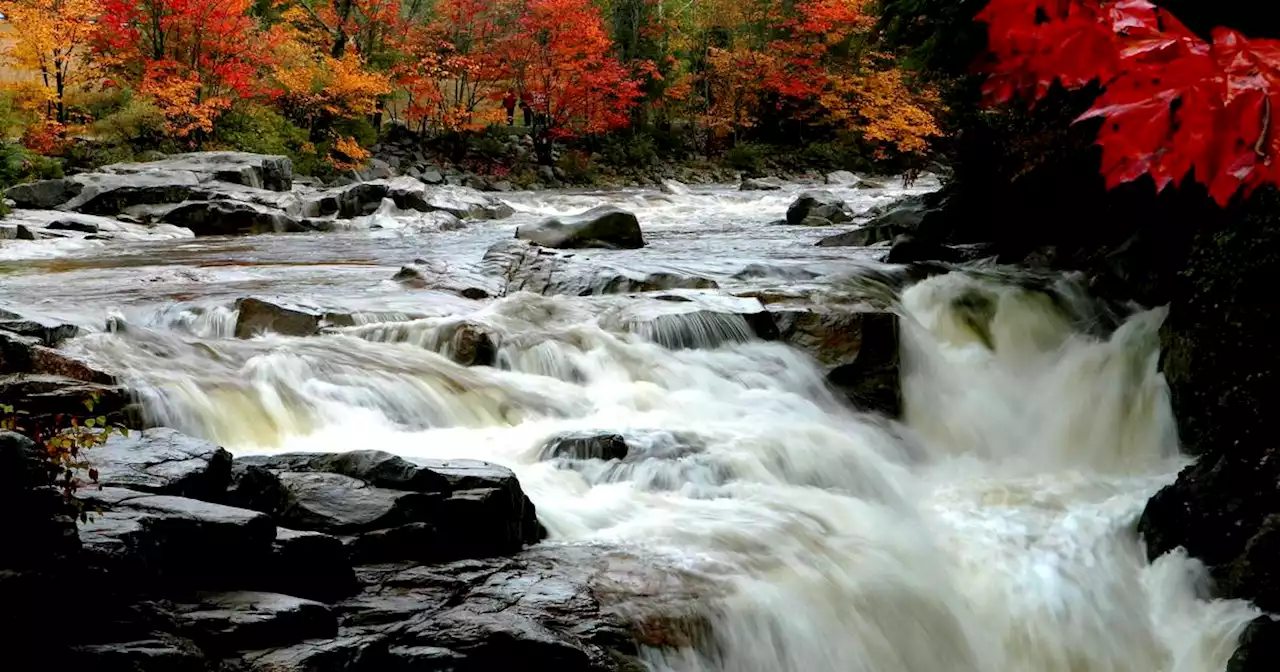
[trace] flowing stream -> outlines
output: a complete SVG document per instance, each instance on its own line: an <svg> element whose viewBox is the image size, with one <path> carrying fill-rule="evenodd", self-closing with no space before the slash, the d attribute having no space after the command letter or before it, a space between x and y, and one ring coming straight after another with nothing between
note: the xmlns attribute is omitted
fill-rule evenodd
<svg viewBox="0 0 1280 672"><path fill-rule="evenodd" d="M647 298L516 295L475 302L442 292L406 289L389 278L414 257L461 277L473 272L485 249L534 217L612 202L637 213L651 245L639 251L581 251L581 259L623 267L696 274L717 281L720 294L769 291L819 303L850 289L849 278L874 265L867 250L812 246L826 231L773 225L797 190L756 193L704 187L681 197L647 192L511 194L518 216L454 231L433 230L428 220L387 209L340 233L110 244L79 241L10 243L0 248L0 304L76 322L95 330L69 346L126 374L158 419L240 453L380 448L407 457L470 457L514 468L555 543L584 542L628 546L717 587L710 640L695 649L645 652L653 670L756 672L1220 672L1255 610L1241 602L1204 600L1208 578L1198 562L1173 553L1148 565L1133 526L1144 504L1182 465L1165 382L1156 367L1162 309L1136 311L1114 329L1083 329L1089 299L1065 289L1059 302L991 275L953 273L920 282L899 296L905 413L901 424L858 412L826 387L819 364L786 345L755 340L735 323L713 324L693 313L648 329L628 328L627 313L656 303ZM236 297L269 295L356 312L356 325L323 336L233 338ZM633 450L624 462L581 461L571 466L538 458L545 439L565 431L621 432ZM445 331L465 318L500 336L496 367L461 367L446 357ZM905 192L897 188L839 191L858 210Z"/></svg>

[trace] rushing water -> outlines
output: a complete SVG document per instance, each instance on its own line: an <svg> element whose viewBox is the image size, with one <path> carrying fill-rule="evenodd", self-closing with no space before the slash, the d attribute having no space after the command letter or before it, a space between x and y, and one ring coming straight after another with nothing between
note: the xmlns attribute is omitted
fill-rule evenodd
<svg viewBox="0 0 1280 672"><path fill-rule="evenodd" d="M628 329L624 312L646 304L642 298L512 296L481 303L389 282L398 265L418 256L468 274L488 246L531 217L613 201L638 212L651 246L639 251L581 253L610 263L697 273L718 280L724 292L766 289L820 297L839 291L845 277L870 264L857 250L813 248L822 231L771 226L794 192L747 194L706 188L687 197L640 193L511 196L521 214L511 221L441 232L412 217L384 211L345 233L74 247L72 243L0 247L0 300L24 310L75 320L99 330L71 346L127 373L162 421L242 452L378 448L413 457L473 457L514 468L554 540L641 546L650 558L704 577L723 589L710 608L713 635L696 650L646 652L654 670L758 672L887 671L940 672L1216 672L1223 669L1241 629L1257 612L1239 601L1203 601L1207 579L1200 564L1175 553L1148 564L1133 527L1146 499L1182 466L1164 380L1157 370L1159 309L1133 313L1116 330L1080 328L1089 300L1069 292L1066 302L987 277L955 273L916 284L900 296L905 416L901 425L859 413L828 391L818 366L798 351L692 318ZM233 339L235 297L264 293L359 311L358 325L320 337ZM538 460L544 440L564 431L622 432L633 449L627 461L566 464ZM460 318L483 325L499 337L498 367L462 367L440 355ZM898 194L899 190L843 193L860 209ZM661 347L676 336L688 348ZM110 315L122 329L101 330Z"/></svg>

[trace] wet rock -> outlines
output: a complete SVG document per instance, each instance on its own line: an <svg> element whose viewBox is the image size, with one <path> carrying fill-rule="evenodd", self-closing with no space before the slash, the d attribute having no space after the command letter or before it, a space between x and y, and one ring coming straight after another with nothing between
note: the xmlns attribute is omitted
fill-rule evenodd
<svg viewBox="0 0 1280 672"><path fill-rule="evenodd" d="M285 648L272 649L245 654L243 660L247 669L253 672L308 672L358 670L386 670L385 664L387 647L381 635L355 634L329 639L308 641Z"/></svg>
<svg viewBox="0 0 1280 672"><path fill-rule="evenodd" d="M444 178L440 171L433 167L429 167L422 170L420 180L427 185L440 185L444 183Z"/></svg>
<svg viewBox="0 0 1280 672"><path fill-rule="evenodd" d="M353 326L354 320L350 314L324 311L314 308L274 302L252 297L248 297L237 300L238 315L234 333L237 338L251 338L264 332L268 332L291 336L309 336L318 334L323 328L331 326Z"/></svg>
<svg viewBox="0 0 1280 672"><path fill-rule="evenodd" d="M559 458L581 460L591 459L604 460L620 460L627 457L629 450L628 444L620 434L574 434L552 437L539 451L539 459L544 460Z"/></svg>
<svg viewBox="0 0 1280 672"><path fill-rule="evenodd" d="M467 366L492 366L496 360L497 346L494 337L485 327L472 322L460 321L452 324L443 329L441 335L443 347L441 353L458 363Z"/></svg>
<svg viewBox="0 0 1280 672"><path fill-rule="evenodd" d="M31 336L23 336L5 331L0 331L0 374L32 374L42 376L53 376L106 385L114 384L116 379L110 374L100 370L76 357L52 348L46 347L42 339Z"/></svg>
<svg viewBox="0 0 1280 672"><path fill-rule="evenodd" d="M14 206L18 208L52 209L70 200L79 194L84 185L78 181L62 178L17 185L6 189L4 193L5 197L14 201Z"/></svg>
<svg viewBox="0 0 1280 672"><path fill-rule="evenodd" d="M530 245L524 241L505 241L494 245L484 255L481 266L487 274L501 279L502 294L524 291L547 295L592 296L610 294L652 292L680 289L715 289L719 287L715 280L672 269L648 268L625 268L587 258L581 253L570 255Z"/></svg>
<svg viewBox="0 0 1280 672"><path fill-rule="evenodd" d="M182 203L190 198L193 190L199 183L199 178L192 172L175 170L160 172L142 172L134 174L87 173L65 178L82 185L75 197L59 205L57 209L98 215L116 215L133 206Z"/></svg>
<svg viewBox="0 0 1280 672"><path fill-rule="evenodd" d="M842 170L829 173L825 176L825 183L832 185L852 185L859 182L859 178L851 172Z"/></svg>
<svg viewBox="0 0 1280 672"><path fill-rule="evenodd" d="M328 607L322 603L282 594L248 591L201 594L198 603L178 605L175 609L179 626L183 633L207 651L223 653L289 645L313 638L333 637L338 633L337 620Z"/></svg>
<svg viewBox="0 0 1280 672"><path fill-rule="evenodd" d="M1275 512L1280 511L1280 455L1272 448L1260 456L1229 451L1206 455L1181 471L1174 483L1162 489L1149 500L1139 522L1138 529L1146 544L1149 558L1154 559L1179 547L1206 564L1215 579L1219 593L1228 597L1247 596L1265 610L1280 611L1280 585L1274 572L1280 517Z"/></svg>
<svg viewBox="0 0 1280 672"><path fill-rule="evenodd" d="M827 369L853 364L858 358L862 345L862 332L865 321L879 314L866 308L838 306L795 307L785 304L768 306L779 331L779 340L805 352Z"/></svg>
<svg viewBox="0 0 1280 672"><path fill-rule="evenodd" d="M355 575L349 560L347 549L338 537L321 533L278 528L274 542L271 563L271 579L263 585L283 593L325 602L331 602L354 594L358 589Z"/></svg>
<svg viewBox="0 0 1280 672"><path fill-rule="evenodd" d="M526 240L538 246L558 249L599 247L608 248L635 249L645 245L641 230L635 215L610 205L601 205L577 215L548 218L535 224L520 225L516 232L516 238Z"/></svg>
<svg viewBox="0 0 1280 672"><path fill-rule="evenodd" d="M292 528L353 535L349 547L364 563L407 559L437 560L513 553L545 536L534 509L510 469L470 460L426 461L420 466L375 450L338 454L294 454L246 457L236 461L236 484L230 493L231 501L272 514L282 524Z"/></svg>
<svg viewBox="0 0 1280 672"><path fill-rule="evenodd" d="M212 664L195 643L186 639L163 633L155 633L152 638L136 641L87 645L73 647L60 669L73 669L140 672L207 672Z"/></svg>
<svg viewBox="0 0 1280 672"><path fill-rule="evenodd" d="M230 200L187 202L170 209L161 216L161 221L189 229L198 237L207 236L295 232L303 231L304 227L296 218L265 206Z"/></svg>
<svg viewBox="0 0 1280 672"><path fill-rule="evenodd" d="M829 368L827 378L829 383L844 394L854 406L862 410L880 413L889 417L899 417L901 410L900 368L897 316L887 312L856 312L852 315L836 313L823 316L797 316L794 322L788 322L784 315L779 321L785 338L815 354L817 359ZM827 353L821 348L831 348Z"/></svg>
<svg viewBox="0 0 1280 672"><path fill-rule="evenodd" d="M380 159L372 158L364 169L360 171L360 177L364 180L373 180L390 178L394 176L394 172L390 164Z"/></svg>
<svg viewBox="0 0 1280 672"><path fill-rule="evenodd" d="M690 193L689 187L683 183L673 179L663 179L660 184L660 190L664 193L672 195L686 195Z"/></svg>
<svg viewBox="0 0 1280 672"><path fill-rule="evenodd" d="M486 277L479 274L468 274L445 264L431 264L423 263L403 267L392 277L393 281L412 289L434 289L450 292L468 299L477 300L491 298L500 294L503 289L490 277Z"/></svg>
<svg viewBox="0 0 1280 672"><path fill-rule="evenodd" d="M775 191L781 189L781 185L774 180L770 178L761 179L757 178L744 178L739 185L739 191Z"/></svg>
<svg viewBox="0 0 1280 672"><path fill-rule="evenodd" d="M447 477L429 466L414 463L392 454L375 450L359 450L340 453L290 453L242 457L235 460L236 466L253 466L277 472L293 472L298 473L321 472L339 474L360 480L376 487L427 493L442 493L450 490L450 482Z"/></svg>
<svg viewBox="0 0 1280 672"><path fill-rule="evenodd" d="M149 162L112 164L98 168L98 172L120 175L166 174L176 172L195 174L201 182L218 181L278 192L289 192L293 185L293 165L288 157L277 155L265 155L241 152L195 152L171 155L163 159Z"/></svg>
<svg viewBox="0 0 1280 672"><path fill-rule="evenodd" d="M1240 637L1236 649L1228 663L1225 672L1269 672L1280 668L1280 620L1270 615L1262 615L1250 623Z"/></svg>
<svg viewBox="0 0 1280 672"><path fill-rule="evenodd" d="M825 237L820 240L814 245L820 247L868 247L881 242L887 242L891 238L886 238L887 232L875 227L863 226L853 230Z"/></svg>
<svg viewBox="0 0 1280 672"><path fill-rule="evenodd" d="M511 206L495 198L470 189L455 187L442 186L429 189L423 197L427 211L442 211L447 212L461 219L491 220L502 219L513 215L515 211Z"/></svg>
<svg viewBox="0 0 1280 672"><path fill-rule="evenodd" d="M847 204L828 192L820 191L810 191L802 194L789 206L786 215L787 223L793 225L827 225L810 223L810 219L824 220L828 223L840 223L852 220L852 213Z"/></svg>
<svg viewBox="0 0 1280 672"><path fill-rule="evenodd" d="M369 587L362 595L342 603L347 625L375 628L384 635L389 669L402 669L399 664L445 664L447 669L521 669L636 670L636 635L656 646L691 645L693 641L654 636L672 623L666 616L693 612L694 580L678 573L654 570L624 554L580 547L542 546L508 558L463 561L439 567L363 567L361 577ZM631 597L639 593L646 594L645 605Z"/></svg>
<svg viewBox="0 0 1280 672"><path fill-rule="evenodd" d="M28 413L36 420L57 415L68 417L90 417L105 416L109 423L121 424L131 428L140 427L142 423L129 391L121 386L90 383L62 376L31 374L0 375L0 404L9 405Z"/></svg>
<svg viewBox="0 0 1280 672"><path fill-rule="evenodd" d="M855 186L859 189L884 189L889 186L885 180L866 177L860 177Z"/></svg>
<svg viewBox="0 0 1280 672"><path fill-rule="evenodd" d="M654 295L652 302L632 302L602 317L601 323L605 328L638 334L645 339L671 349L714 348L727 344L745 342L753 339L774 340L778 337L778 331L771 315L762 303L754 299L689 292Z"/></svg>
<svg viewBox="0 0 1280 672"><path fill-rule="evenodd" d="M269 562L275 526L269 517L261 513L187 498L147 494L119 488L83 489L79 495L96 513L79 527L79 538L89 564L111 575L122 586L146 586L149 590L164 587L229 588L261 573Z"/></svg>
<svg viewBox="0 0 1280 672"><path fill-rule="evenodd" d="M157 428L133 433L127 436L112 435L104 445L96 447L88 457L91 465L99 471L99 485L125 488L142 492L205 499L216 499L221 497L230 483L231 454L220 447L205 441L183 435L170 428Z"/></svg>

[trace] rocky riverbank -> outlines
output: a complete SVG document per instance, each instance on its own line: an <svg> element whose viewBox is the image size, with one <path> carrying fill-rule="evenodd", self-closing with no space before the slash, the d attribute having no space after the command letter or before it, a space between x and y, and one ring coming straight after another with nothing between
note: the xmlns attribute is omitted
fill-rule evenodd
<svg viewBox="0 0 1280 672"><path fill-rule="evenodd" d="M11 664L58 668L156 670L304 670L473 669L529 665L578 670L640 669L632 658L639 643L674 644L697 633L679 622L693 612L689 577L656 574L632 555L611 549L535 543L544 536L532 506L509 470L481 462L461 460L413 464L386 453L365 450L339 454L288 454L236 459L216 446L163 428L112 438L91 455L100 485L80 491L87 517L78 523L62 510L62 495L42 485L40 449L23 435L0 431L1 495L8 512L0 575ZM71 617L75 628L50 628ZM640 594L662 597L637 602Z"/></svg>

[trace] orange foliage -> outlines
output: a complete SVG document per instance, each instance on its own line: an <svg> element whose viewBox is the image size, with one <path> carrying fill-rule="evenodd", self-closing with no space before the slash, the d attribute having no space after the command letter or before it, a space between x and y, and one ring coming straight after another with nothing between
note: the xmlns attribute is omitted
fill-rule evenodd
<svg viewBox="0 0 1280 672"><path fill-rule="evenodd" d="M328 162L338 171L355 171L363 167L370 157L369 151L360 146L355 139L345 136L340 136L334 142L328 155Z"/></svg>
<svg viewBox="0 0 1280 672"><path fill-rule="evenodd" d="M227 96L201 96L202 83L194 71L172 61L166 60L148 63L139 90L152 98L156 106L165 117L165 132L174 137L187 139L212 132L215 119L231 107L232 99Z"/></svg>
<svg viewBox="0 0 1280 672"><path fill-rule="evenodd" d="M93 66L88 57L89 42L94 28L93 21L99 10L96 0L8 0L0 3L0 12L12 27L13 42L2 54L4 60L18 69L38 73L36 81L9 83L9 88L17 93L17 101L21 107L42 112L50 119L64 124L67 120L65 97L68 90L85 82L93 73Z"/></svg>

